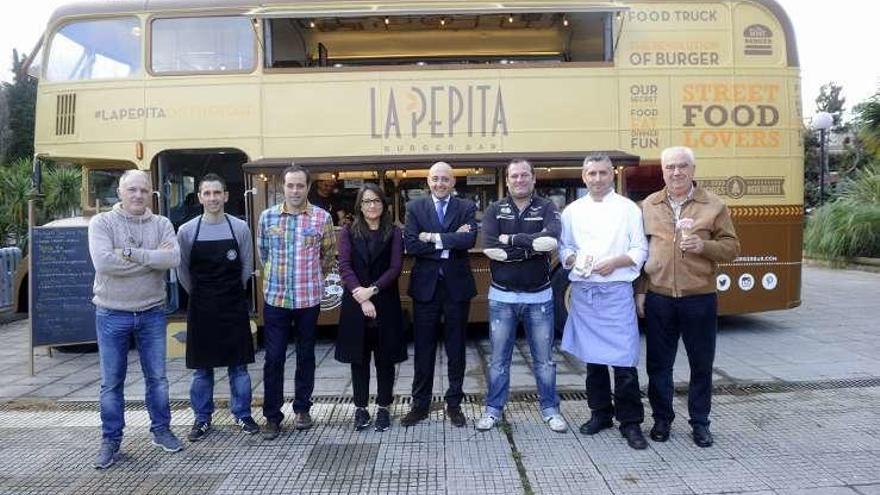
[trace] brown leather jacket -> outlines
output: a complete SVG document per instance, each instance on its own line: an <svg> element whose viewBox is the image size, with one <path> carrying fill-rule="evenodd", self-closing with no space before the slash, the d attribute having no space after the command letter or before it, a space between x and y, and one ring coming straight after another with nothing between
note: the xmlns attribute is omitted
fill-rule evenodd
<svg viewBox="0 0 880 495"><path fill-rule="evenodd" d="M717 263L733 261L740 251L740 245L727 206L714 194L695 185L692 198L686 201L682 208L680 217L694 219L694 228L691 233L698 235L705 241L703 250L700 254L689 252L683 256L678 246L680 239L675 227L674 213L668 201L666 189L651 194L642 203L645 233L649 242L648 256L636 291L640 293L649 291L668 296L675 297L712 293L716 292L716 279Z"/></svg>

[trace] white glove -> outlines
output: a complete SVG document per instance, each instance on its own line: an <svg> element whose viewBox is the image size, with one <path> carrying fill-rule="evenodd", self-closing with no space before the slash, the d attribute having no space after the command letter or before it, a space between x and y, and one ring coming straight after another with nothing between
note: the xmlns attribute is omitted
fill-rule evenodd
<svg viewBox="0 0 880 495"><path fill-rule="evenodd" d="M483 250L483 253L489 258L496 261L507 261L507 253L505 250L498 248L488 248Z"/></svg>
<svg viewBox="0 0 880 495"><path fill-rule="evenodd" d="M543 237L539 237L532 241L532 246L535 251L542 252L548 252L552 251L556 249L558 244L556 239L552 237L547 236Z"/></svg>

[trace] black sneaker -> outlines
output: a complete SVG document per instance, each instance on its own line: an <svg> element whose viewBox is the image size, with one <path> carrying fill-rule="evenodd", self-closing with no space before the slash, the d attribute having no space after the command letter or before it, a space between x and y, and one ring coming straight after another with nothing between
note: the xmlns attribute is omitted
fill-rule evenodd
<svg viewBox="0 0 880 495"><path fill-rule="evenodd" d="M653 441L658 442L665 442L669 439L670 435L670 431L671 427L670 422L664 419L655 419L654 424L650 431L650 437Z"/></svg>
<svg viewBox="0 0 880 495"><path fill-rule="evenodd" d="M264 440L273 440L278 437L281 431L281 427L279 422L275 422L268 419L262 432Z"/></svg>
<svg viewBox="0 0 880 495"><path fill-rule="evenodd" d="M467 423L467 419L463 413L460 406L447 406L446 411L447 416L453 426L460 427L464 427Z"/></svg>
<svg viewBox="0 0 880 495"><path fill-rule="evenodd" d="M365 408L358 407L355 411L354 418L354 427L356 431L360 431L365 429L369 427L371 423L371 419L369 414Z"/></svg>
<svg viewBox="0 0 880 495"><path fill-rule="evenodd" d="M610 418L604 418L596 416L591 416L591 418L585 423L580 426L579 430L581 434L588 435L594 435L605 429L611 428L613 425L613 420Z"/></svg>
<svg viewBox="0 0 880 495"><path fill-rule="evenodd" d="M260 433L260 428L253 418L251 416L247 416L236 420L236 425L240 427L241 431L250 435Z"/></svg>
<svg viewBox="0 0 880 495"><path fill-rule="evenodd" d="M383 432L389 429L391 425L391 420L390 413L387 407L378 407L377 409L375 423L374 422L375 431L379 432Z"/></svg>
<svg viewBox="0 0 880 495"><path fill-rule="evenodd" d="M713 437L709 429L708 425L702 424L694 424L692 428L692 437L695 444L700 447L703 448L711 447L714 442Z"/></svg>
<svg viewBox="0 0 880 495"><path fill-rule="evenodd" d="M413 426L424 420L428 418L429 414L429 410L427 407L423 408L414 407L400 419L400 424L405 427Z"/></svg>
<svg viewBox="0 0 880 495"><path fill-rule="evenodd" d="M192 427L187 437L190 442L195 442L200 440L206 436L211 430L211 426L210 422L204 422L196 421Z"/></svg>
<svg viewBox="0 0 880 495"><path fill-rule="evenodd" d="M620 429L621 434L626 440L629 447L638 450L642 450L647 448L647 442L639 425L637 424L633 424L629 425L623 426Z"/></svg>

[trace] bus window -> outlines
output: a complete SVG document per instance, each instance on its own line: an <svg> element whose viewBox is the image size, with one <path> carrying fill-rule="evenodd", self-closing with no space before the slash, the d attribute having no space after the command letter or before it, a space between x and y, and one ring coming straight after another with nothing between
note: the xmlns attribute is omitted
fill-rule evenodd
<svg viewBox="0 0 880 495"><path fill-rule="evenodd" d="M61 81L131 77L140 73L141 61L141 32L140 21L134 17L125 18L77 21L65 24L52 36L46 68L46 80L51 81Z"/></svg>
<svg viewBox="0 0 880 495"><path fill-rule="evenodd" d="M185 73L250 72L255 68L256 52L255 35L249 19L242 17L195 17L193 18L162 18L153 20L151 24L151 50L150 66L153 73L160 74Z"/></svg>
<svg viewBox="0 0 880 495"><path fill-rule="evenodd" d="M265 24L266 50L266 67L271 68L300 67L338 67L392 65L469 64L509 64L547 62L611 62L610 37L613 15L608 12L573 13L555 12L534 12L513 14L484 13L480 14L447 14L318 18L312 19L286 18L268 19Z"/></svg>
<svg viewBox="0 0 880 495"><path fill-rule="evenodd" d="M481 223L484 212L488 205L497 200L497 187L496 183L477 184L467 185L467 177L457 176L453 193L456 197L472 200L476 207L476 222ZM405 223L405 210L407 202L430 195L430 191L423 176L418 178L409 178L400 180L397 187L400 203L397 220L401 223Z"/></svg>
<svg viewBox="0 0 880 495"><path fill-rule="evenodd" d="M118 169L112 170L89 170L88 175L88 190L87 207L93 207L97 204L100 208L105 208L113 206L118 200L117 192L118 182L124 170Z"/></svg>
<svg viewBox="0 0 880 495"><path fill-rule="evenodd" d="M537 194L552 200L556 205L560 212L569 204L583 195L584 184L581 178L581 169L575 166L560 168L543 167L539 163L535 167L536 183L535 190Z"/></svg>
<svg viewBox="0 0 880 495"><path fill-rule="evenodd" d="M627 197L632 200L638 202L642 200L652 193L662 189L665 187L662 176L662 172L659 165L641 165L637 167L629 167L624 170L623 181Z"/></svg>

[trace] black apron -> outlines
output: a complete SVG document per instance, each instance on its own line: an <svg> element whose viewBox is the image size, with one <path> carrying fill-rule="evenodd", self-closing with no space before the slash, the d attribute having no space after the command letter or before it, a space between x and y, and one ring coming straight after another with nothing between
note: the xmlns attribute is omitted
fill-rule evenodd
<svg viewBox="0 0 880 495"><path fill-rule="evenodd" d="M187 318L186 364L189 369L207 368L247 364L255 361L246 296L241 279L242 270L239 247L229 217L225 217L233 238L224 240L198 241L202 218L198 221L191 251L189 271L192 289L190 294Z"/></svg>

